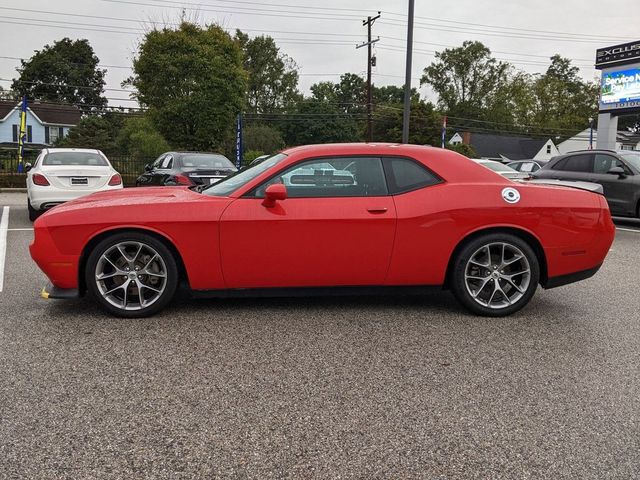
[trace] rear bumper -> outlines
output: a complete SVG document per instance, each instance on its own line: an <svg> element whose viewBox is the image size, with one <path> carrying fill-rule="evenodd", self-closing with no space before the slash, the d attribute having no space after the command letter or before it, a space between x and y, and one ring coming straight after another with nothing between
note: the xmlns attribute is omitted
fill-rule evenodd
<svg viewBox="0 0 640 480"><path fill-rule="evenodd" d="M29 201L32 207L37 210L46 210L56 205L98 192L123 189L122 185L114 186L104 186L96 189L88 190L65 190L50 186L45 187L41 186L35 186L29 185L28 192Z"/></svg>
<svg viewBox="0 0 640 480"><path fill-rule="evenodd" d="M78 289L64 289L54 286L50 281L46 286L42 288L40 295L42 298L49 299L76 299L80 297Z"/></svg>
<svg viewBox="0 0 640 480"><path fill-rule="evenodd" d="M542 284L543 288L550 289L562 286L573 283L590 278L596 274L602 265L601 264L593 268L572 273L549 278L546 282Z"/></svg>

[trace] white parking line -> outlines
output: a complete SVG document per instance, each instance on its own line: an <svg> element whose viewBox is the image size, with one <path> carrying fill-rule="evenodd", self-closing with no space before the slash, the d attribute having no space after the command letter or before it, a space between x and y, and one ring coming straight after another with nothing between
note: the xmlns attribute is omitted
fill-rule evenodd
<svg viewBox="0 0 640 480"><path fill-rule="evenodd" d="M33 231L33 228L10 228L12 229L7 229L8 232L23 231Z"/></svg>
<svg viewBox="0 0 640 480"><path fill-rule="evenodd" d="M9 216L10 206L3 206L2 216L0 222L0 292L3 292L4 272L5 263L7 240L6 242L9 220Z"/></svg>
<svg viewBox="0 0 640 480"><path fill-rule="evenodd" d="M630 229L626 228L616 227L617 230L622 231L629 232L640 233L640 230L638 229Z"/></svg>

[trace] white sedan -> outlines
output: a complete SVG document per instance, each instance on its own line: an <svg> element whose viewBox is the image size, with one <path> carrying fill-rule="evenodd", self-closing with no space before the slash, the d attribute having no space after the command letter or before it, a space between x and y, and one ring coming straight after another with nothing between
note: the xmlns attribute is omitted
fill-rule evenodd
<svg viewBox="0 0 640 480"><path fill-rule="evenodd" d="M518 171L504 164L497 161L482 159L472 159L472 160L497 173L510 180L526 179L531 176L527 173Z"/></svg>
<svg viewBox="0 0 640 480"><path fill-rule="evenodd" d="M85 195L99 191L122 189L123 185L121 176L112 166L104 154L100 150L84 149L75 149L50 148L42 150L33 165L27 164L27 189L29 218L33 221L43 212L54 206Z"/></svg>

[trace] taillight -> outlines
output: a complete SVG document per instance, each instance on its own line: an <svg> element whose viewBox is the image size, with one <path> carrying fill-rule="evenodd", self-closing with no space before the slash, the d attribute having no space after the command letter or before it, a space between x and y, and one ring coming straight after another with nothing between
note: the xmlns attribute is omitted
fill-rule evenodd
<svg viewBox="0 0 640 480"><path fill-rule="evenodd" d="M179 185L192 185L192 182L189 177L188 177L184 175L178 174L174 176L175 182Z"/></svg>
<svg viewBox="0 0 640 480"><path fill-rule="evenodd" d="M44 175L36 173L32 175L32 180L35 185L44 186L49 186L50 184L49 182Z"/></svg>
<svg viewBox="0 0 640 480"><path fill-rule="evenodd" d="M120 174L114 174L109 181L108 185L111 186L117 186L122 184L122 179Z"/></svg>

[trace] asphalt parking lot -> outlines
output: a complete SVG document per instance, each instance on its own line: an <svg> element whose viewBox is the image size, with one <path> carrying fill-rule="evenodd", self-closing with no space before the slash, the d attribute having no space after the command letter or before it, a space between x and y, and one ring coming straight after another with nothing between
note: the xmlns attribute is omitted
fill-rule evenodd
<svg viewBox="0 0 640 480"><path fill-rule="evenodd" d="M479 478L640 479L640 222L622 221L608 259L597 276L581 283L538 293L528 308L513 317L499 319L476 318L463 311L448 293L412 297L340 298L182 301L154 318L133 321L108 317L86 301L64 302L40 299L37 293L46 280L27 254L32 235L24 194L0 194L0 207L9 206L4 282L0 295L0 478L56 479L131 478Z"/></svg>

